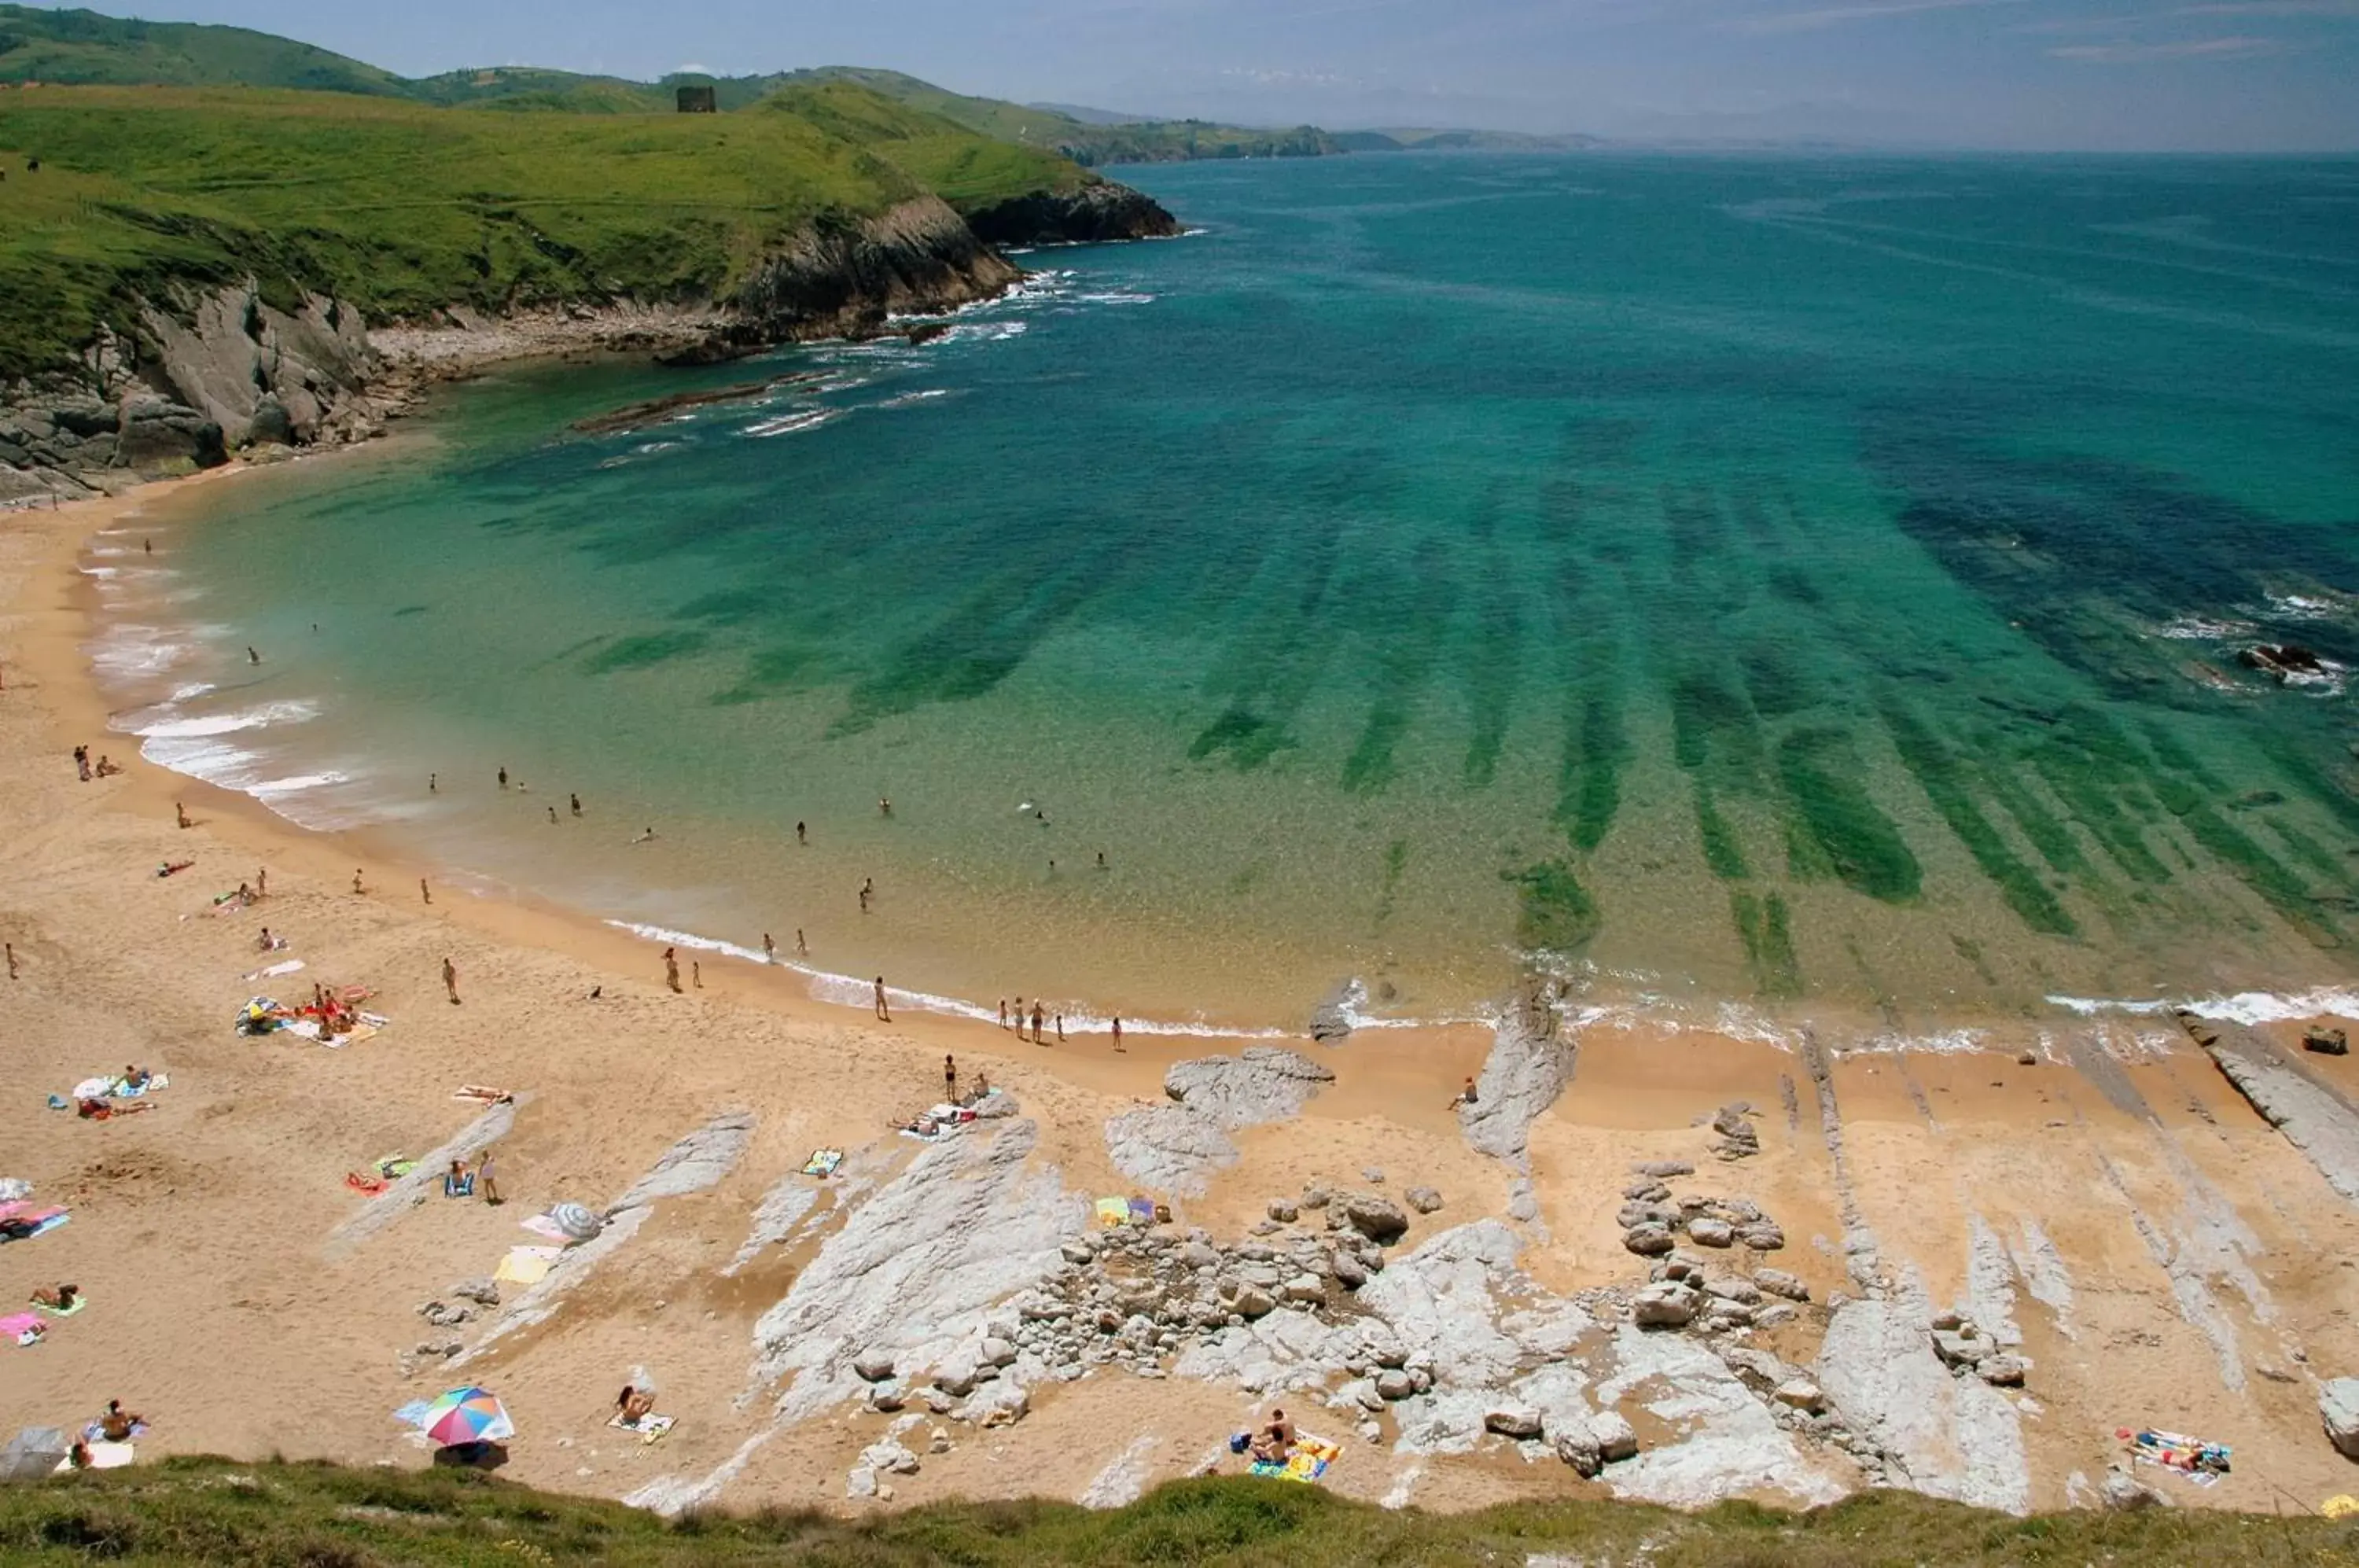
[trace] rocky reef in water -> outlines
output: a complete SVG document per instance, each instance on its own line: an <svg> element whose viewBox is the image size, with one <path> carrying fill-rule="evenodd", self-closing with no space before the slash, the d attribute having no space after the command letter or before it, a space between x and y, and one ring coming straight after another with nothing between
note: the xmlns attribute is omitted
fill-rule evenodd
<svg viewBox="0 0 2359 1568"><path fill-rule="evenodd" d="M101 332L76 372L0 386L0 506L75 499L221 464L235 454L256 458L371 438L414 405L423 387L498 361L582 352L646 352L674 365L715 363L786 342L883 334L892 315L943 310L995 296L1023 277L1001 245L1136 238L1180 233L1178 223L1148 198L1111 182L1094 181L1073 191L1023 197L963 218L935 196L918 197L871 217L822 214L722 299L645 301L622 292L602 304L528 305L494 315L454 305L424 321L367 322L353 306L325 294L307 294L289 310L270 303L255 281L172 285L142 303L137 334Z"/></svg>

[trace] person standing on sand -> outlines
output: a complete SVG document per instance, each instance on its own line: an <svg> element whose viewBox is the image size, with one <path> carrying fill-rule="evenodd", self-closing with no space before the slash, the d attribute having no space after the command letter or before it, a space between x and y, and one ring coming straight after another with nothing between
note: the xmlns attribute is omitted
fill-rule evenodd
<svg viewBox="0 0 2359 1568"><path fill-rule="evenodd" d="M267 875L266 866L257 868L255 882L255 896L259 898L267 897Z"/></svg>
<svg viewBox="0 0 2359 1568"><path fill-rule="evenodd" d="M1037 1044L1043 1044L1044 1010L1038 998L1036 997L1031 1014L1031 1023L1033 1041Z"/></svg>
<svg viewBox="0 0 2359 1568"><path fill-rule="evenodd" d="M1118 1014L1112 1018L1111 1030L1113 1048L1117 1052L1125 1051L1122 1041L1123 1032L1121 1020Z"/></svg>
<svg viewBox="0 0 2359 1568"><path fill-rule="evenodd" d="M890 1022L887 996L884 977L880 975L875 979L874 993L875 1016L881 1021Z"/></svg>
<svg viewBox="0 0 2359 1568"><path fill-rule="evenodd" d="M665 968L668 986L675 994L680 994L682 989L680 983L675 948L668 946L662 956Z"/></svg>
<svg viewBox="0 0 2359 1568"><path fill-rule="evenodd" d="M861 911L864 914L868 911L870 899L873 893L873 878L868 878L859 891L858 898Z"/></svg>
<svg viewBox="0 0 2359 1568"><path fill-rule="evenodd" d="M495 1150L487 1147L483 1152L477 1170L478 1190L487 1206L497 1206L503 1202L497 1192L495 1171Z"/></svg>
<svg viewBox="0 0 2359 1568"><path fill-rule="evenodd" d="M1005 998L1001 998L998 1005L999 1021L999 1026L1005 1032L1008 1027L1008 1017L1006 1002Z"/></svg>
<svg viewBox="0 0 2359 1568"><path fill-rule="evenodd" d="M497 781L499 789L506 790L509 785L509 775L507 769L504 764L497 770Z"/></svg>
<svg viewBox="0 0 2359 1568"><path fill-rule="evenodd" d="M796 830L799 845L807 845L807 827L804 822L799 821L796 825Z"/></svg>
<svg viewBox="0 0 2359 1568"><path fill-rule="evenodd" d="M701 961L691 960L691 987L701 989Z"/></svg>
<svg viewBox="0 0 2359 1568"><path fill-rule="evenodd" d="M19 971L18 963L13 948L13 942L5 943L5 962L8 978L13 981L19 979Z"/></svg>
<svg viewBox="0 0 2359 1568"><path fill-rule="evenodd" d="M365 892L361 868L356 868L353 874L352 881L352 890L355 896L364 896Z"/></svg>
<svg viewBox="0 0 2359 1568"><path fill-rule="evenodd" d="M957 1081L958 1075L953 1055L945 1053L943 1071L946 1102L953 1105L957 1104Z"/></svg>
<svg viewBox="0 0 2359 1568"><path fill-rule="evenodd" d="M419 888L421 895L421 899L424 904L430 906L432 901L427 877L421 877L419 880Z"/></svg>
<svg viewBox="0 0 2359 1568"><path fill-rule="evenodd" d="M553 803L547 808L548 819L550 825L559 825L559 821Z"/></svg>
<svg viewBox="0 0 2359 1568"><path fill-rule="evenodd" d="M451 957L446 954L441 964L441 974L450 1003L454 1006L461 1004L457 983L458 973Z"/></svg>
<svg viewBox="0 0 2359 1568"><path fill-rule="evenodd" d="M892 812L891 803L888 798L880 797L879 803L880 815L890 818Z"/></svg>
<svg viewBox="0 0 2359 1568"><path fill-rule="evenodd" d="M1055 1026L1060 1044L1065 1043L1066 1038L1061 1012L1055 1015Z"/></svg>
<svg viewBox="0 0 2359 1568"><path fill-rule="evenodd" d="M583 815L583 810L578 793L570 793L569 799L571 814L577 819Z"/></svg>
<svg viewBox="0 0 2359 1568"><path fill-rule="evenodd" d="M190 828L193 824L186 811L183 803L176 800L175 807L177 826L183 830Z"/></svg>
<svg viewBox="0 0 2359 1568"><path fill-rule="evenodd" d="M429 793L439 792L439 774L430 771L429 784Z"/></svg>
<svg viewBox="0 0 2359 1568"><path fill-rule="evenodd" d="M776 952L775 943L770 934L765 931L763 934L763 945L766 964L776 964Z"/></svg>
<svg viewBox="0 0 2359 1568"><path fill-rule="evenodd" d="M797 950L799 956L808 956L808 949L803 931L801 928L797 928L796 936Z"/></svg>

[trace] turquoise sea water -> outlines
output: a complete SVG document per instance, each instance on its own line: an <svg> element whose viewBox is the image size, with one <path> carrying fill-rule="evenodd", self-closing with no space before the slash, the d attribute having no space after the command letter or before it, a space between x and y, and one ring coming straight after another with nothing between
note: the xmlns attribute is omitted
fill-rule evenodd
<svg viewBox="0 0 2359 1568"><path fill-rule="evenodd" d="M2359 651L2359 165L1582 156L1360 158L1133 171L1200 233L1177 242L1033 255L1044 277L928 344L822 345L690 376L619 364L503 374L448 397L425 443L286 471L221 490L148 557L105 556L112 630L96 648L156 759L256 789L300 821L384 823L453 866L623 920L750 947L804 930L814 966L977 1001L1042 993L1071 1010L1287 1025L1347 976L1403 1017L1473 1010L1534 964L1625 1002L1915 1031L2056 1013L2054 1001L2342 985L2359 929L2359 814L2342 670ZM569 420L665 391L800 372L824 377L611 437L569 434ZM2284 687L2235 662L2256 641L2305 644L2327 663Z"/></svg>

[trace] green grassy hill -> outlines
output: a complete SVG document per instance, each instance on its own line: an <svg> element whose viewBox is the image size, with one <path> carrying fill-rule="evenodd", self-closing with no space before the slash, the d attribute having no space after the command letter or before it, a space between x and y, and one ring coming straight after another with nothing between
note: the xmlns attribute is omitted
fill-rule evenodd
<svg viewBox="0 0 2359 1568"><path fill-rule="evenodd" d="M0 4L0 82L37 82L63 84L254 85L390 96L407 95L409 84L391 73L340 55L273 35L232 27L151 22L113 17L87 10L53 10Z"/></svg>
<svg viewBox="0 0 2359 1568"><path fill-rule="evenodd" d="M1093 1511L1060 1502L943 1503L847 1520L800 1509L661 1519L613 1503L540 1493L462 1471L402 1471L190 1459L0 1487L0 1561L22 1565L236 1563L253 1568L374 1568L377 1565L601 1564L622 1568L732 1568L740 1564L830 1564L846 1567L1100 1568L1142 1563L1321 1568L1460 1564L1520 1568L1531 1557L1673 1567L1864 1568L1871 1564L2152 1565L2327 1568L2359 1562L2359 1524L2180 1508L2014 1518L1903 1493L1872 1493L1802 1515L1731 1502L1699 1514L1594 1500L1503 1505L1449 1517L1375 1508L1309 1487L1235 1477L1168 1484L1122 1509Z"/></svg>
<svg viewBox="0 0 2359 1568"><path fill-rule="evenodd" d="M1315 156L1344 150L1335 139L1310 125L1277 132L1191 121L1103 123L1012 103L954 93L901 72L848 66L731 78L676 73L653 83L544 69L512 67L462 70L413 81L306 44L242 28L117 19L86 10L51 11L0 3L0 83L239 86L362 93L432 104L607 114L675 112L675 88L690 84L713 86L722 111L745 110L786 87L850 82L978 133L1091 165L1214 157Z"/></svg>
<svg viewBox="0 0 2359 1568"><path fill-rule="evenodd" d="M776 246L825 214L868 215L929 191L966 208L1087 180L1071 162L981 136L844 82L794 87L747 114L541 115L429 106L399 99L231 89L49 88L0 94L0 380L71 365L103 321L124 331L136 321L136 299L160 297L168 282L229 282L252 273L274 299L307 289L330 292L376 318L420 315L454 302L487 309L626 295L642 299L723 296Z"/></svg>

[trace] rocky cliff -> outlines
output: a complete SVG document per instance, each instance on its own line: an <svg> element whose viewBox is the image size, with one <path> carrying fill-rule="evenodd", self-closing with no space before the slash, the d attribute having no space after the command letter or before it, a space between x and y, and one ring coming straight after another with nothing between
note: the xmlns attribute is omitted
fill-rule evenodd
<svg viewBox="0 0 2359 1568"><path fill-rule="evenodd" d="M1000 246L1027 246L1053 244L1086 244L1179 235L1184 231L1172 214L1142 192L1111 181L1094 181L1072 191L1035 192L968 212L967 224L985 244Z"/></svg>
<svg viewBox="0 0 2359 1568"><path fill-rule="evenodd" d="M79 496L225 462L230 455L365 439L408 406L423 383L462 374L491 361L587 349L654 352L692 362L802 339L876 334L893 314L945 310L995 295L1023 276L995 246L1051 238L1113 239L1179 231L1168 213L1140 194L1101 182L1068 197L1046 196L994 207L978 227L931 195L905 201L876 216L823 215L717 299L647 302L627 297L516 308L495 315L454 305L428 321L367 323L351 305L314 294L283 310L264 299L254 283L179 289L142 303L136 337L103 332L76 373L0 387L0 505Z"/></svg>

